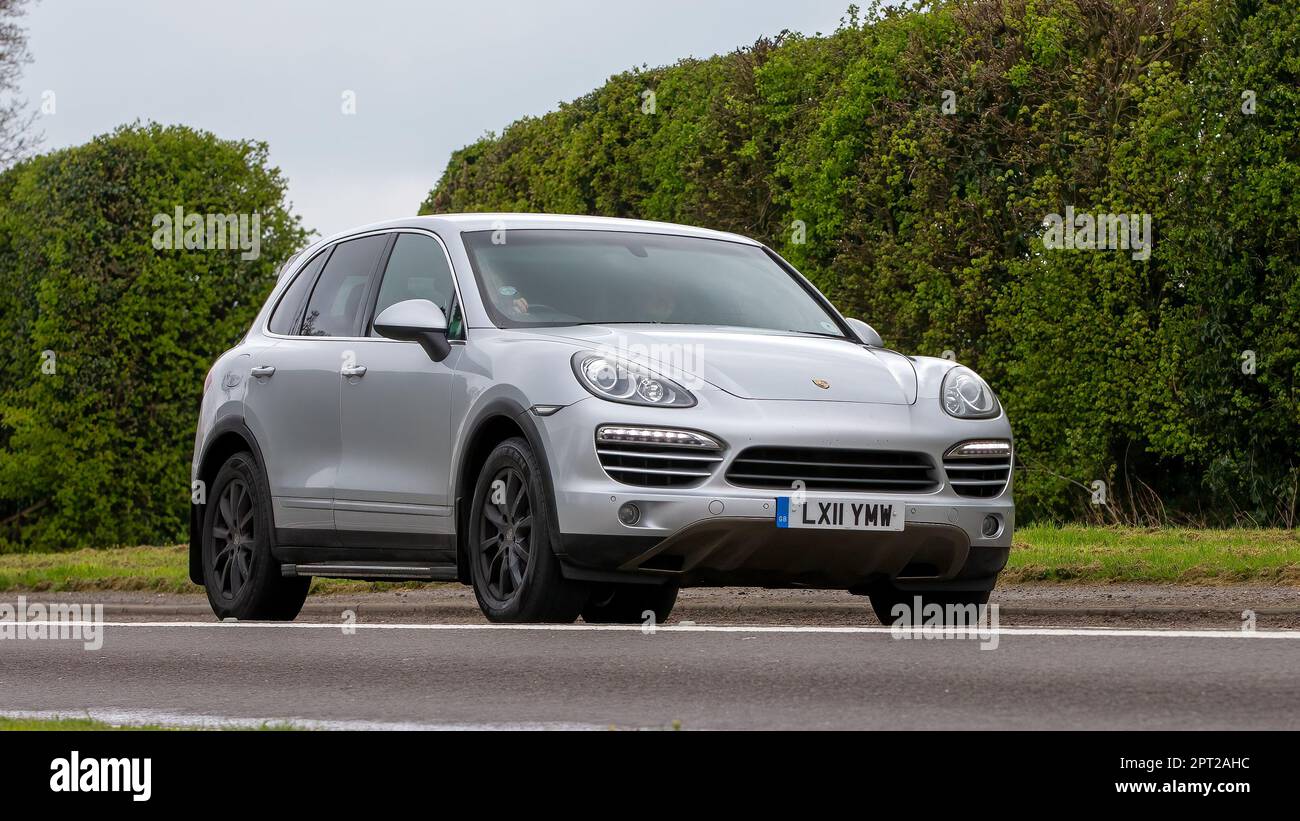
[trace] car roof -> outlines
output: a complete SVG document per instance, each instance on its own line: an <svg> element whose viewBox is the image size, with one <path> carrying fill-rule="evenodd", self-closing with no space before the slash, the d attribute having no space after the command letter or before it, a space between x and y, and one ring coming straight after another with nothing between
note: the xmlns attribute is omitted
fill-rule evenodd
<svg viewBox="0 0 1300 821"><path fill-rule="evenodd" d="M744 235L666 222L578 215L494 212L490 213L462 213L404 217L359 226L319 239L297 252L282 264L277 274L279 280L293 268L294 262L333 242L351 236L375 231L405 228L416 228L437 231L445 236L467 231L540 229L601 230L664 234L722 240L757 246L762 244Z"/></svg>
<svg viewBox="0 0 1300 821"><path fill-rule="evenodd" d="M725 240L759 246L755 240L737 234L671 223L630 219L554 214L504 213L463 213L421 216L395 219L358 227L337 234L314 244L322 244L349 235L377 230L400 228L444 229L453 233L465 231L527 229L603 230L666 234Z"/></svg>

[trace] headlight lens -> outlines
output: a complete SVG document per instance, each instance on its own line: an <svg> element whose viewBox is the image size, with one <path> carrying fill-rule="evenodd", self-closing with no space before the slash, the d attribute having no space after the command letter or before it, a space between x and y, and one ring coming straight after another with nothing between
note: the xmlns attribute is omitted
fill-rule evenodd
<svg viewBox="0 0 1300 821"><path fill-rule="evenodd" d="M948 414L958 418L978 419L997 416L1000 411L998 401L991 390L977 374L963 366L957 366L948 371L943 380L941 391L941 403Z"/></svg>
<svg viewBox="0 0 1300 821"><path fill-rule="evenodd" d="M581 351L572 359L573 369L580 382L594 395L608 400L630 404L660 407L690 407L696 405L696 401L692 394L676 382L635 363L611 356Z"/></svg>

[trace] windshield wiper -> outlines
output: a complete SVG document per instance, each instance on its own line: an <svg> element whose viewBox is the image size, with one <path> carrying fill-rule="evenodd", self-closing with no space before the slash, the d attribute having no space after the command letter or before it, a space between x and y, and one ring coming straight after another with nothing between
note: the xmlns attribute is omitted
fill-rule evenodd
<svg viewBox="0 0 1300 821"><path fill-rule="evenodd" d="M571 324L580 326L601 325L617 325L640 324L663 325L680 325L697 324L695 323L671 322L648 320L629 320L625 321L589 321L573 323Z"/></svg>
<svg viewBox="0 0 1300 821"><path fill-rule="evenodd" d="M847 339L849 338L841 334L834 334L802 330L792 329L788 329L784 332L807 335L811 335L825 338L840 339Z"/></svg>

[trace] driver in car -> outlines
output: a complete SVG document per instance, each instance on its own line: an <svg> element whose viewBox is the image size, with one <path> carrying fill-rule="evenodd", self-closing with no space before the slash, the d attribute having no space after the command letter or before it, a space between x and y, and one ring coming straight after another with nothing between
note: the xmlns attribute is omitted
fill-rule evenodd
<svg viewBox="0 0 1300 821"><path fill-rule="evenodd" d="M520 295L518 289L513 286L507 285L497 288L495 296L496 307L504 313L513 313L527 316L529 309L527 299Z"/></svg>

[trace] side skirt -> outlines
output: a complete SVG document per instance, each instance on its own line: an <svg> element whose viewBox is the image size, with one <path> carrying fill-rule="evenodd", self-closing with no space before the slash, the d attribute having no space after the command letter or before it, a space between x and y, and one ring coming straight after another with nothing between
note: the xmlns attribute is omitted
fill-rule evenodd
<svg viewBox="0 0 1300 821"><path fill-rule="evenodd" d="M375 581L456 581L457 571L455 565L419 564L404 562L358 562L285 563L280 566L284 577L302 577L317 576Z"/></svg>
<svg viewBox="0 0 1300 821"><path fill-rule="evenodd" d="M286 576L319 576L384 581L457 581L457 569L455 537L443 534L349 533L348 546L340 546L333 533L277 528L273 555L282 565L282 573Z"/></svg>

